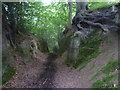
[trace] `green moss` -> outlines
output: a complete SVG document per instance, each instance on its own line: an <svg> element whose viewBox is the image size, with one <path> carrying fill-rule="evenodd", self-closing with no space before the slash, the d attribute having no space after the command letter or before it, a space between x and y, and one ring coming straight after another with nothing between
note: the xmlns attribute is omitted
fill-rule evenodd
<svg viewBox="0 0 120 90"><path fill-rule="evenodd" d="M108 74L111 72L116 71L114 70L118 69L118 61L113 59L114 58L110 58L110 62L109 60L108 64L105 65L99 72L94 75L91 79L92 80L99 76L101 73Z"/></svg>
<svg viewBox="0 0 120 90"><path fill-rule="evenodd" d="M65 63L68 67L74 67L74 62L70 60L66 60Z"/></svg>
<svg viewBox="0 0 120 90"><path fill-rule="evenodd" d="M12 68L9 67L7 71L2 75L2 84L4 84L9 81L16 72L16 70Z"/></svg>
<svg viewBox="0 0 120 90"><path fill-rule="evenodd" d="M90 81L93 80L101 74L101 72L99 72L94 75L92 77L90 80Z"/></svg>
<svg viewBox="0 0 120 90"><path fill-rule="evenodd" d="M32 49L28 49L26 48L24 49L20 47L16 49L18 50L16 51L22 58L25 63L29 62L31 59L30 54L32 51Z"/></svg>
<svg viewBox="0 0 120 90"><path fill-rule="evenodd" d="M91 59L96 57L100 54L99 47L101 43L101 42L103 39L103 37L98 37L97 31L94 31L94 32L90 34L86 40L82 41L81 42L80 51L78 57L76 61L77 62L73 64L73 63L70 62L68 63L73 65L68 65L73 67L75 68L78 68L79 66L80 70L84 68L87 64L89 62L90 62Z"/></svg>
<svg viewBox="0 0 120 90"><path fill-rule="evenodd" d="M118 74L114 74L114 75L107 76L103 78L100 80L98 80L94 83L93 83L92 87L95 88L113 88L114 86L114 82L113 84L112 79L116 77Z"/></svg>
<svg viewBox="0 0 120 90"><path fill-rule="evenodd" d="M93 76L91 79L92 80L99 76L100 74L104 73L105 74L109 74L110 72L114 72L117 68L118 70L118 61L113 59L112 57L111 57L108 63L108 64L105 65L99 72L94 75Z"/></svg>
<svg viewBox="0 0 120 90"><path fill-rule="evenodd" d="M58 42L59 45L58 54L61 55L67 50L68 50L69 47L68 47L70 43L70 39L71 41L70 36L66 36L62 39L60 39L62 40Z"/></svg>
<svg viewBox="0 0 120 90"><path fill-rule="evenodd" d="M107 65L103 67L101 71L106 74L110 74L108 73L115 71L115 69L118 69L118 61L112 60L110 60Z"/></svg>

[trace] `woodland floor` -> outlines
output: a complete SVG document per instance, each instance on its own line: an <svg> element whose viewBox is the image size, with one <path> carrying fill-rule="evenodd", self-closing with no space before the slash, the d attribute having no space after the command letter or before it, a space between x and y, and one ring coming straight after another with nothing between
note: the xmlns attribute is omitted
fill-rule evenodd
<svg viewBox="0 0 120 90"><path fill-rule="evenodd" d="M85 67L80 71L77 69L75 69L68 67L64 64L64 60L65 62L67 52L66 52L61 56L63 57L58 57L55 55L51 53L49 54L44 54L40 52L37 55L35 59L30 62L26 64L23 64L20 56L17 56L16 62L15 66L16 65L17 72L9 82L2 86L8 88L6 87L24 88L90 88L92 84L92 83L101 78L104 77L104 74L103 74L99 76L94 80L90 81L91 77L101 70L101 68L105 66L108 62L111 57L112 57L117 60L118 58L118 37L116 32L112 32L108 34L108 42L110 43L105 42L101 44L100 49L102 53L94 59L93 59L88 63L86 67ZM117 72L112 72L115 73Z"/></svg>

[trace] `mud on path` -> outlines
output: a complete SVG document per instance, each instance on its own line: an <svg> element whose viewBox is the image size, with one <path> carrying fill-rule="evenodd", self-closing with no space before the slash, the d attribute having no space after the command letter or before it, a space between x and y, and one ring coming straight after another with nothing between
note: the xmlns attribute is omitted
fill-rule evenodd
<svg viewBox="0 0 120 90"><path fill-rule="evenodd" d="M106 76L105 75L104 73L101 74L97 77L93 79L95 80L91 80L93 76L97 73L106 65L107 65L111 57L112 57L114 61L117 61L118 59L118 32L114 31L111 31L111 32L107 34L108 38L108 40L103 42L102 44L101 42L100 49L101 53L95 58L91 59L91 60L82 70L76 69L71 68L66 66L64 63L64 62L67 58L66 59L67 53L67 52L63 54L63 56L62 57L58 57L56 61L57 71L56 75L55 73L55 78L56 88L91 88L93 83L97 81L98 80L99 80ZM111 73L111 74L118 73L118 70L115 70L117 71ZM116 79L115 83L118 85L118 79Z"/></svg>
<svg viewBox="0 0 120 90"><path fill-rule="evenodd" d="M55 72L56 74L56 66L54 62L56 58L56 55L52 54L52 53L45 55L39 52L36 58L37 59L32 60L32 61L27 63L26 65L22 64L22 58L18 56L17 59L19 61L15 62L17 63L16 68L17 70L16 75L14 75L12 79L8 82L2 86L4 87L2 88L53 88L56 86L53 83Z"/></svg>
<svg viewBox="0 0 120 90"><path fill-rule="evenodd" d="M42 82L40 86L42 87L40 88L55 88L54 82L54 78L57 68L54 62L56 58L56 55L55 55L51 53L50 53L47 59L47 62L44 63L45 68L40 76L39 80L40 79L39 81L38 79L38 83L40 80Z"/></svg>
<svg viewBox="0 0 120 90"><path fill-rule="evenodd" d="M109 61L112 56L115 60L118 60L118 36L117 32L110 32L108 35L108 42L105 42L101 44L100 49L102 53L88 63L85 68L83 68L80 72L79 70L68 67L65 65L65 61L67 56L67 53L64 53L62 56L58 57L55 55L51 53L46 55L38 53L37 58L28 63L26 64L28 65L23 65L19 68L18 69L16 75L3 87L14 88L12 87L17 88L91 88L92 83L96 82L95 81L100 79L104 77L104 75L103 74L96 78L95 80L91 81L90 80L92 77L94 75L102 69ZM21 59L19 58L18 58L19 60ZM116 73L118 72L117 70ZM94 69L93 67L94 65Z"/></svg>

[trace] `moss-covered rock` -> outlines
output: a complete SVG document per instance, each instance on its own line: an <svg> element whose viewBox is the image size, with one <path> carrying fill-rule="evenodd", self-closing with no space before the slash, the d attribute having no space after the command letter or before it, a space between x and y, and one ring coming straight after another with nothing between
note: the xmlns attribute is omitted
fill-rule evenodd
<svg viewBox="0 0 120 90"><path fill-rule="evenodd" d="M23 58L25 62L26 62L30 61L31 57L30 59L30 45L28 40L24 40L20 43L19 48L19 50L20 54Z"/></svg>
<svg viewBox="0 0 120 90"><path fill-rule="evenodd" d="M31 56L36 57L36 55L38 51L38 42L36 38L37 37L35 37L31 35L27 35L22 39L24 40L21 40L19 44L17 49L19 54L20 54L21 57L22 55L24 62L29 62L31 60Z"/></svg>

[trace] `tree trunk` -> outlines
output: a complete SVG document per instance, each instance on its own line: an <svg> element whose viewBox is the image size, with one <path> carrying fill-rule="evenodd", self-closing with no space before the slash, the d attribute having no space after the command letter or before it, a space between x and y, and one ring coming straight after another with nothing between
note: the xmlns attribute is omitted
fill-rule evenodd
<svg viewBox="0 0 120 90"><path fill-rule="evenodd" d="M120 2L117 6L118 13L117 16L117 21L115 22L120 23Z"/></svg>
<svg viewBox="0 0 120 90"><path fill-rule="evenodd" d="M83 14L88 8L88 4L87 0L85 0L81 2L78 1L80 0L76 0L76 16L78 13Z"/></svg>
<svg viewBox="0 0 120 90"><path fill-rule="evenodd" d="M71 36L70 47L69 45L68 56L68 60L70 60L74 62L75 63L76 63L76 59L77 59L79 53L79 49L81 40L81 38L83 35L82 36L83 33L75 29L78 27L76 27L77 23L76 25L72 25L73 28L74 26L73 30L75 31L73 36ZM87 2L80 2L76 0L76 14L73 20L77 18L75 17L78 17L83 14L85 14L83 13L87 10L88 4ZM70 11L69 14L70 16ZM81 25L80 27L82 28Z"/></svg>
<svg viewBox="0 0 120 90"><path fill-rule="evenodd" d="M68 19L69 17L68 21L69 19L68 24L69 28L70 27L72 23L72 2L69 1L68 3L69 9L69 16Z"/></svg>

